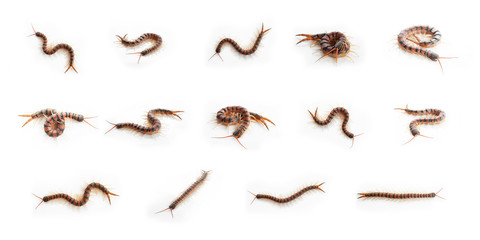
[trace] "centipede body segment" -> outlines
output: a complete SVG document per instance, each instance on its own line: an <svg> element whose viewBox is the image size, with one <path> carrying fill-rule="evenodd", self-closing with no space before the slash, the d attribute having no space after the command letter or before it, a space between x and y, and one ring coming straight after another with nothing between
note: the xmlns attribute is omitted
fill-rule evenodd
<svg viewBox="0 0 480 240"><path fill-rule="evenodd" d="M325 183L321 183L321 184L310 185L305 187L301 189L295 193L287 197L277 197L272 195L264 194L255 194L251 192L250 192L253 196L254 194L254 198L251 203L251 204L257 199L264 199L272 201L281 204L283 204L291 202L297 199L307 192L315 190L319 190L323 192L325 191L320 187Z"/></svg>

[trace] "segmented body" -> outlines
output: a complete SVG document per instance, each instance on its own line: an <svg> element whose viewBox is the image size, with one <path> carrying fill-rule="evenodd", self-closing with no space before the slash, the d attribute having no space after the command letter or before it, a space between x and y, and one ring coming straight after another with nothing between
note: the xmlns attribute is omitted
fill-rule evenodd
<svg viewBox="0 0 480 240"><path fill-rule="evenodd" d="M419 199L430 198L434 198L438 195L435 193L398 193L378 192L370 192L366 193L359 193L359 195L358 199L365 198L377 198L396 199Z"/></svg>
<svg viewBox="0 0 480 240"><path fill-rule="evenodd" d="M51 137L57 137L63 134L63 133L65 129L65 119L67 118L75 120L79 122L83 122L84 120L84 116L79 114L68 112L59 112L61 113L56 113L51 115L47 117L45 122L44 125L44 130L47 135Z"/></svg>
<svg viewBox="0 0 480 240"><path fill-rule="evenodd" d="M439 59L439 55L429 50L423 48L429 48L434 46L441 40L441 35L440 31L432 27L426 26L413 26L415 27L408 28L402 31L398 35L397 40L400 47L406 51L416 54L422 55L429 58L433 61L437 61ZM421 41L416 35L419 34L426 35L430 35L433 37L427 41Z"/></svg>
<svg viewBox="0 0 480 240"><path fill-rule="evenodd" d="M349 113L345 108L341 107L337 107L333 109L332 109L327 118L323 120L318 118L317 116L317 112L318 108L316 109L315 114L312 114L309 110L309 112L315 123L321 126L323 126L328 125L337 114L339 114L343 116L343 121L341 127L341 128L343 132L348 138L352 138L352 139L356 136L348 130L347 126L349 119Z"/></svg>
<svg viewBox="0 0 480 240"><path fill-rule="evenodd" d="M146 40L150 40L154 41L154 43L151 47L144 50L138 53L142 56L145 56L154 52L158 50L161 46L163 41L160 35L153 33L145 33L133 41L130 41L126 39L126 35L122 37L117 35L122 45L129 47L132 47L136 46L140 44Z"/></svg>
<svg viewBox="0 0 480 240"><path fill-rule="evenodd" d="M59 199L63 199L70 203L71 204L78 207L85 205L89 200L90 194L93 189L97 189L104 193L107 197L110 204L111 204L110 195L117 196L119 196L115 194L110 192L106 187L99 183L95 182L91 183L85 188L83 196L80 200L78 200L65 193L60 193L43 197L42 200L39 205L43 202L48 202L52 200Z"/></svg>
<svg viewBox="0 0 480 240"><path fill-rule="evenodd" d="M49 47L47 43L48 43L46 35L40 32L35 32L35 36L42 39L43 43L42 48L43 52L48 55L52 55L56 53L58 50L63 49L68 52L69 56L68 69L64 72L66 72L71 68L76 72L77 72L74 66L74 56L75 56L73 48L70 45L63 43L58 44L53 47Z"/></svg>
<svg viewBox="0 0 480 240"><path fill-rule="evenodd" d="M112 123L110 124L114 125L107 133L112 130L116 128L118 129L127 128L125 129L130 129L137 132L148 135L152 135L157 133L159 132L161 128L161 124L160 120L155 116L157 115L172 116L179 117L177 118L182 119L176 114L183 111L174 111L163 109L151 109L147 114L147 120L150 125L151 126L145 126L134 123L127 122L125 123L118 123L116 124Z"/></svg>
<svg viewBox="0 0 480 240"><path fill-rule="evenodd" d="M434 117L416 119L410 122L409 127L411 133L414 137L420 134L420 132L416 126L428 124L429 125L438 124L445 119L446 115L442 110L437 109L433 109L415 110L408 109L408 105L405 109L399 108L398 109L398 110L402 110L406 112L407 114L416 116L429 115Z"/></svg>
<svg viewBox="0 0 480 240"><path fill-rule="evenodd" d="M347 56L350 51L351 45L344 33L338 32L329 32L331 33L313 34L315 35L305 34L300 34L296 35L306 37L297 43L298 44L305 41L313 41L313 45L319 46L324 55L322 58L326 56L330 56L336 58Z"/></svg>
<svg viewBox="0 0 480 240"><path fill-rule="evenodd" d="M276 125L272 121L256 113L250 112L245 108L240 106L230 106L221 109L217 113L216 117L217 123L228 126L231 125L238 125L234 132L233 131L232 136L238 139L243 135L248 128L251 122L252 121L261 123L268 129L267 123L265 122L269 122L274 125Z"/></svg>
<svg viewBox="0 0 480 240"><path fill-rule="evenodd" d="M323 192L325 192L321 188L321 186L325 183L323 183L316 185L312 185L305 187L293 194L287 197L283 198L265 194L254 194L255 198L253 199L265 199L273 201L277 203L282 204L287 203L299 198L301 196L307 192L314 190L319 190Z"/></svg>

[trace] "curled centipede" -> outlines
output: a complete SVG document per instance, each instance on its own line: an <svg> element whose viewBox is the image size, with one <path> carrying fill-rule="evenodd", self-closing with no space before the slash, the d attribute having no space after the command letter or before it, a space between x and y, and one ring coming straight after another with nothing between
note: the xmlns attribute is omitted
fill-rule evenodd
<svg viewBox="0 0 480 240"><path fill-rule="evenodd" d="M323 192L325 191L320 187L325 183L320 183L322 184L316 184L307 186L301 189L295 193L287 197L277 197L272 195L264 194L255 194L251 192L250 192L254 197L251 203L252 204L257 199L266 199L275 202L275 203L284 204L291 202L297 199L307 192L315 190L319 190Z"/></svg>
<svg viewBox="0 0 480 240"><path fill-rule="evenodd" d="M89 201L90 195L93 189L97 189L103 193L104 194L105 194L108 199L110 206L111 202L110 195L114 196L118 196L118 195L111 192L103 185L99 183L93 182L92 181L85 189L83 195L83 197L79 200L76 199L67 194L63 193L59 193L42 197L40 197L34 194L33 195L41 200L41 202L37 205L36 209L37 208L44 202L48 202L57 199L63 199L72 205L78 207L80 207L84 205Z"/></svg>
<svg viewBox="0 0 480 240"><path fill-rule="evenodd" d="M395 110L400 110L405 111L408 115L421 116L428 116L428 117L416 119L410 122L409 127L410 131L413 136L407 143L411 142L414 139L418 136L420 136L429 138L431 138L421 134L417 127L419 125L432 125L441 123L445 118L446 116L445 112L441 110L437 109L412 110L408 108L408 104L405 108L395 108Z"/></svg>
<svg viewBox="0 0 480 240"><path fill-rule="evenodd" d="M216 119L217 123L223 125L228 126L233 125L237 125L237 127L231 135L219 138L227 138L232 137L236 139L241 146L245 148L243 144L238 140L246 131L250 125L251 121L263 124L269 130L267 123L268 122L275 125L272 121L256 113L250 112L245 108L240 106L229 106L222 109L218 111L216 115Z"/></svg>
<svg viewBox="0 0 480 240"><path fill-rule="evenodd" d="M433 61L437 61L443 72L443 68L440 59L450 59L453 57L441 57L436 53L432 51L424 48L429 48L433 47L437 45L441 39L441 35L440 31L433 27L427 26L415 26L403 30L398 34L397 39L399 46L404 50L411 53L421 55L426 57Z"/></svg>
<svg viewBox="0 0 480 240"><path fill-rule="evenodd" d="M306 37L300 40L297 44L301 43L305 41L313 41L312 45L320 47L320 51L323 52L323 56L316 61L318 61L328 56L335 58L336 62L338 62L338 58L344 57L348 57L349 59L353 61L348 55L350 52L355 53L355 52L351 50L351 45L346 35L340 32L329 32L331 33L311 34L297 34L297 36Z"/></svg>
<svg viewBox="0 0 480 240"><path fill-rule="evenodd" d="M442 190L441 188L438 192L424 193L402 193L380 192L374 192L358 193L359 196L358 199L381 199L400 200L423 199L431 199L437 197L438 197L442 199L445 199L437 194Z"/></svg>
<svg viewBox="0 0 480 240"><path fill-rule="evenodd" d="M342 107L337 107L333 109L332 109L326 119L323 120L318 118L317 115L318 107L315 111L315 114L312 114L312 112L308 111L316 124L322 126L328 125L333 119L337 114L339 114L343 116L343 121L341 127L342 130L345 136L352 139L352 145L353 147L355 137L356 137L363 134L354 135L353 133L348 130L347 126L350 116L349 112L344 108Z"/></svg>
<svg viewBox="0 0 480 240"><path fill-rule="evenodd" d="M24 123L22 127L26 125L31 121L35 119L40 120L46 118L44 125L44 130L46 134L50 137L56 138L63 134L65 130L65 120L70 119L74 120L78 122L84 122L89 125L95 128L95 127L85 120L95 117L84 117L83 115L69 112L58 112L54 109L50 108L46 108L31 114L19 115L21 117L29 117L29 119Z"/></svg>
<svg viewBox="0 0 480 240"><path fill-rule="evenodd" d="M184 111L174 111L163 109L151 109L147 114L147 120L150 126L145 126L133 123L128 122L124 123L112 123L108 121L107 122L114 126L104 134L106 134L116 128L119 129L124 129L122 128L128 129L147 135L153 135L159 132L162 126L160 120L155 115L170 116L178 117L181 121L181 117L176 113L180 113Z"/></svg>
<svg viewBox="0 0 480 240"><path fill-rule="evenodd" d="M74 66L74 56L75 56L73 48L70 45L63 43L58 44L52 47L47 45L49 44L48 43L46 35L40 32L38 32L32 27L32 28L34 32L35 33L29 36L35 36L42 39L43 43L42 48L43 52L48 55L52 55L56 53L58 51L63 49L67 52L69 56L68 67L65 72L66 73L69 69L73 69L76 73L77 71Z"/></svg>
<svg viewBox="0 0 480 240"><path fill-rule="evenodd" d="M256 38L256 39L251 47L247 49L242 48L236 41L230 38L225 38L220 41L217 45L215 52L210 58L209 60L215 56L216 55L218 55L223 62L223 59L220 54L223 45L227 43L231 45L239 54L247 56L252 54L256 52L264 36L271 28L264 30L264 25L262 22L262 26Z"/></svg>
<svg viewBox="0 0 480 240"><path fill-rule="evenodd" d="M126 33L123 37L118 35L117 36L121 44L126 47L134 47L139 45L145 41L149 40L154 42L152 46L139 52L131 53L129 54L139 54L138 63L137 61L138 64L142 56L145 56L150 54L160 49L161 46L163 41L160 35L153 33L145 33L133 41L126 39L127 35Z"/></svg>
<svg viewBox="0 0 480 240"><path fill-rule="evenodd" d="M202 175L191 185L177 198L169 205L169 207L163 210L156 212L156 214L163 212L167 210L170 210L173 219L173 210L181 203L187 198L204 183L208 176L210 171L206 171L202 170Z"/></svg>

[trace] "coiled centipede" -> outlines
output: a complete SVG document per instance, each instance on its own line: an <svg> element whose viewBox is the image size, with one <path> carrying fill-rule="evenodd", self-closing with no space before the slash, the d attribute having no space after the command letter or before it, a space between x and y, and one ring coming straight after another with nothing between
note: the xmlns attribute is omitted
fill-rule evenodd
<svg viewBox="0 0 480 240"><path fill-rule="evenodd" d="M238 142L241 146L245 148L239 139L245 132L248 128L251 121L261 123L268 129L267 121L268 122L275 125L272 121L256 113L250 112L245 108L240 106L230 106L221 109L217 112L216 117L217 123L223 125L227 126L232 125L238 125L238 126L231 135L224 137L219 138L225 138L234 137Z"/></svg>
<svg viewBox="0 0 480 240"><path fill-rule="evenodd" d="M57 112L55 109L47 108L36 112L29 115L18 115L21 117L29 117L29 119L24 123L22 127L26 125L31 121L35 119L42 119L43 117L47 118L44 124L44 130L46 134L50 137L54 137L54 138L58 137L64 133L65 127L65 119L72 119L79 122L84 122L91 126L95 128L95 127L85 120L94 117L84 117L83 115L69 112Z"/></svg>
<svg viewBox="0 0 480 240"><path fill-rule="evenodd" d="M270 195L264 194L255 194L251 192L250 192L254 197L251 203L252 204L257 199L266 199L277 203L282 204L288 203L297 199L307 192L314 190L319 190L323 192L325 191L320 187L325 183L320 183L322 184L318 184L307 186L305 187L293 194L287 197L281 198L283 197L278 197Z"/></svg>
<svg viewBox="0 0 480 240"><path fill-rule="evenodd" d="M352 145L353 147L355 137L356 137L363 134L353 135L355 134L351 133L347 128L347 126L349 119L349 113L345 108L341 107L337 107L331 110L331 111L325 120L320 120L317 116L318 107L315 111L315 114L312 114L312 112L308 111L313 119L315 123L321 126L324 126L329 124L335 116L335 115L339 114L343 115L343 121L341 127L341 128L343 132L347 137L352 139Z"/></svg>
<svg viewBox="0 0 480 240"><path fill-rule="evenodd" d="M358 199L367 199L365 198L374 199L391 199L398 200L419 199L425 199L438 197L443 199L445 199L437 194L442 190L441 188L438 192L426 193L401 193L379 192L374 192L358 193L359 196Z"/></svg>
<svg viewBox="0 0 480 240"><path fill-rule="evenodd" d="M46 44L48 43L46 35L40 32L38 32L32 27L32 28L34 32L35 33L29 36L35 36L42 39L43 43L42 48L43 52L48 55L52 55L56 53L59 50L63 49L68 52L69 56L68 68L66 69L65 74L70 68L72 69L76 72L78 73L74 66L74 56L75 56L73 48L70 45L63 43L58 44L53 47L50 47Z"/></svg>
<svg viewBox="0 0 480 240"><path fill-rule="evenodd" d="M207 178L210 171L206 171L202 170L202 175L188 188L177 198L169 205L169 207L163 210L156 212L156 214L169 210L171 211L172 219L173 217L173 210L182 202L195 191L198 187L204 183Z"/></svg>
<svg viewBox="0 0 480 240"><path fill-rule="evenodd" d="M181 121L181 117L176 113L180 113L184 111L174 111L163 109L152 109L147 113L147 117L148 123L152 126L144 126L137 124L128 122L124 123L117 123L117 124L106 121L109 123L113 125L113 127L104 134L106 134L116 128L119 129L125 128L130 129L137 132L148 135L153 135L159 132L161 128L161 124L160 120L155 116L157 115L170 116L178 117Z"/></svg>
<svg viewBox="0 0 480 240"><path fill-rule="evenodd" d="M419 116L425 115L428 116L432 116L434 117L416 119L410 122L409 127L410 131L413 136L407 143L411 142L415 137L420 136L431 138L421 134L417 127L419 125L424 125L428 124L429 125L438 124L444 120L446 116L445 112L441 110L437 109L433 109L415 110L408 109L408 105L404 108L395 108L395 110L401 110L410 115Z"/></svg>
<svg viewBox="0 0 480 240"><path fill-rule="evenodd" d="M443 72L443 68L440 59L450 59L453 57L441 57L436 53L432 51L423 48L430 48L436 46L441 39L441 35L440 31L433 27L425 26L415 26L403 30L398 34L397 39L399 46L404 50L411 53L421 55L426 57L433 61L438 61L439 64ZM417 35L427 36L425 35L431 36L431 38L427 40L420 39Z"/></svg>
<svg viewBox="0 0 480 240"><path fill-rule="evenodd" d="M119 196L109 191L106 187L99 183L94 182L92 183L91 183L85 188L84 193L82 199L78 200L64 193L60 193L52 195L44 196L43 198L38 196L34 194L33 195L41 200L41 202L37 205L36 209L37 208L44 202L48 202L52 200L59 199L63 199L74 206L79 207L85 205L89 200L90 194L93 189L97 189L104 193L107 197L110 204L111 206L111 202L110 195L115 196Z"/></svg>
<svg viewBox="0 0 480 240"><path fill-rule="evenodd" d="M256 52L264 36L271 28L264 30L264 25L262 22L262 27L259 33L258 34L256 39L253 44L249 49L245 49L239 46L239 44L234 40L230 38L225 38L220 41L217 45L215 52L210 58L209 60L215 56L216 55L218 55L223 62L223 59L220 54L223 45L227 43L232 45L233 48L239 53L246 56L250 55Z"/></svg>
<svg viewBox="0 0 480 240"><path fill-rule="evenodd" d="M332 32L328 33L324 33L311 35L312 34L297 34L297 36L306 37L303 39L296 43L298 44L307 41L313 41L313 45L318 46L324 55L316 61L318 61L327 56L334 57L337 63L339 57L347 57L351 59L348 55L351 50L351 45L346 36L346 35L340 32Z"/></svg>
<svg viewBox="0 0 480 240"><path fill-rule="evenodd" d="M127 47L133 47L137 46L146 40L151 40L155 43L151 47L139 52L131 53L129 54L139 54L138 64L142 56L145 56L150 54L158 50L161 46L163 41L160 35L153 33L145 33L133 41L126 40L127 34L126 34L122 37L118 35L117 36L121 44Z"/></svg>

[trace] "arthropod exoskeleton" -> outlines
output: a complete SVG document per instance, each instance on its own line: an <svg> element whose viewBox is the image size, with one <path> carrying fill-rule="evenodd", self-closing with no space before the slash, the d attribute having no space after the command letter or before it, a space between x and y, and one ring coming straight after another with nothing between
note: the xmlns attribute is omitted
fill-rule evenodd
<svg viewBox="0 0 480 240"><path fill-rule="evenodd" d="M359 196L358 199L389 199L400 200L419 199L429 199L437 197L444 199L442 197L437 194L442 190L437 191L439 192L425 193L402 193L380 192L374 192L358 193Z"/></svg>
<svg viewBox="0 0 480 240"><path fill-rule="evenodd" d="M139 54L138 64L139 62L141 57L144 56L148 55L156 51L161 47L162 43L162 39L160 35L153 33L145 33L136 39L132 41L126 39L127 35L126 33L123 37L118 35L117 36L121 44L126 47L134 47L139 45L145 41L149 40L153 41L153 45L150 47L146 49L139 52L131 53L129 54Z"/></svg>
<svg viewBox="0 0 480 240"><path fill-rule="evenodd" d="M348 55L351 51L351 45L344 33L338 32L331 32L329 33L325 33L310 35L312 34L299 34L296 36L306 37L303 39L296 43L298 44L305 41L313 41L312 45L320 47L320 50L324 55L316 61L318 61L327 56L333 57L338 63L338 58L347 57L351 59Z"/></svg>
<svg viewBox="0 0 480 240"><path fill-rule="evenodd" d="M307 186L294 193L287 197L278 197L266 194L255 194L251 192L250 192L253 196L254 194L254 198L251 203L252 204L255 200L256 199L265 199L281 204L283 204L291 202L300 197L304 194L310 191L315 190L319 190L323 192L325 191L320 187L325 183L320 183L322 184L316 184Z"/></svg>
<svg viewBox="0 0 480 240"><path fill-rule="evenodd" d="M407 142L408 143L418 136L428 137L421 134L417 127L419 125L429 125L438 124L444 120L446 116L445 114L446 113L441 110L437 109L433 109L415 110L408 109L408 105L407 104L406 108L394 108L397 110L401 110L410 115L419 116L428 116L428 117L416 119L412 121L409 125L410 131L413 136L412 139Z"/></svg>

